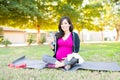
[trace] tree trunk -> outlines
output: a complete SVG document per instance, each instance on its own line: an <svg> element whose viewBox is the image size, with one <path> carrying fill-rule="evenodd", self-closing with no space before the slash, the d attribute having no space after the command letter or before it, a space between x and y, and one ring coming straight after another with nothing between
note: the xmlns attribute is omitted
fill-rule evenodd
<svg viewBox="0 0 120 80"><path fill-rule="evenodd" d="M80 39L80 30L78 28L78 35Z"/></svg>
<svg viewBox="0 0 120 80"><path fill-rule="evenodd" d="M40 44L40 27L41 26L37 25L37 44Z"/></svg>
<svg viewBox="0 0 120 80"><path fill-rule="evenodd" d="M116 33L117 31L116 38L115 40L118 41L119 40L120 32L120 28L116 28Z"/></svg>

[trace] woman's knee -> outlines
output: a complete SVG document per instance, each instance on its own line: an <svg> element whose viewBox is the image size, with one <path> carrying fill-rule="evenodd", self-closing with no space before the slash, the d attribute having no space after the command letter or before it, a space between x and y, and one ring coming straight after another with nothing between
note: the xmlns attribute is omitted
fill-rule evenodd
<svg viewBox="0 0 120 80"><path fill-rule="evenodd" d="M78 61L78 59L74 58L72 58L69 62L67 59L64 61L65 65L73 65L77 63Z"/></svg>
<svg viewBox="0 0 120 80"><path fill-rule="evenodd" d="M53 57L48 55L43 55L42 60L47 63L52 63L53 64L57 61L56 58Z"/></svg>
<svg viewBox="0 0 120 80"><path fill-rule="evenodd" d="M46 61L48 59L48 55L43 55L42 58L43 61Z"/></svg>

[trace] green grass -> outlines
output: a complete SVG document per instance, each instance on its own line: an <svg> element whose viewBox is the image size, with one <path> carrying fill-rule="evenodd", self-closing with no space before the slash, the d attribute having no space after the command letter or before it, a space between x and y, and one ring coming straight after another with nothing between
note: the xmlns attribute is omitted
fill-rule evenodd
<svg viewBox="0 0 120 80"><path fill-rule="evenodd" d="M42 57L42 55L46 54L53 55L53 53L51 49L50 49L48 45L40 45L40 46L16 47L7 47L5 48L1 47L0 50L0 80L120 80L120 72L108 72L100 71L102 72L97 71L81 70L73 71L69 72L65 72L61 70L53 69L45 69L41 70L33 69L24 69L8 68L10 67L6 66L14 60L24 55L30 59L40 60ZM88 44L82 43L81 45L79 54L83 57L85 61L109 62L118 62L119 65L120 63L120 43L101 43L96 44L94 43Z"/></svg>

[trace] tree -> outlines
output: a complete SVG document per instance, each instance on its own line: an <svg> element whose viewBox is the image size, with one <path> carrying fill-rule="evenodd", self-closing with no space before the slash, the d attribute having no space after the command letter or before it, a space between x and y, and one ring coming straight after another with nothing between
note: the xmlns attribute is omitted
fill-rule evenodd
<svg viewBox="0 0 120 80"><path fill-rule="evenodd" d="M1 17L0 15L1 22L0 24L3 25L7 25L15 27L19 27L18 26L21 28L24 28L24 25L28 25L26 24L31 20L33 21L34 20L34 16L36 16L40 17L42 14L42 12L38 11L37 7L34 0L1 0L0 3L1 3L0 8L0 13Z"/></svg>
<svg viewBox="0 0 120 80"><path fill-rule="evenodd" d="M36 24L36 16L37 18L37 19L41 19L42 17L43 12L39 9L38 8L37 4L36 6L36 1L34 0L1 0L0 3L1 3L0 8L0 20L1 18L0 24L2 25L6 25L19 28L22 29L29 28L33 29L37 28L38 25L33 25Z"/></svg>
<svg viewBox="0 0 120 80"><path fill-rule="evenodd" d="M36 29L38 33L37 34L37 43L39 42L40 38L40 30L57 30L58 27L57 27L59 20L61 17L62 16L69 16L72 21L74 25L76 30L79 32L83 29L93 30L96 31L100 31L104 29L104 26L108 25L112 22L108 21L108 18L111 19L112 19L112 14L109 14L109 12L108 8L110 7L110 9L113 7L110 2L113 1L112 3L116 3L120 1L116 0L106 0L96 0L98 1L90 0L0 0L0 20L0 25L6 25L23 29L29 28L30 29ZM89 2L84 2L87 1Z"/></svg>
<svg viewBox="0 0 120 80"><path fill-rule="evenodd" d="M104 7L106 11L105 15L106 19L105 17L105 23L109 26L110 26L111 29L116 29L117 34L115 38L117 38L114 40L118 41L120 36L120 17L119 19L120 15L120 0L110 0L108 1L104 1Z"/></svg>
<svg viewBox="0 0 120 80"><path fill-rule="evenodd" d="M4 38L3 33L3 29L4 28L0 27L0 44L2 42Z"/></svg>
<svg viewBox="0 0 120 80"><path fill-rule="evenodd" d="M114 3L114 8L113 6L114 10L113 8L114 12L113 14L114 14L113 18L114 16L113 20L114 18L114 22L113 22L116 29L117 35L116 34L116 39L114 40L118 41L120 37L120 1L118 0L113 1Z"/></svg>

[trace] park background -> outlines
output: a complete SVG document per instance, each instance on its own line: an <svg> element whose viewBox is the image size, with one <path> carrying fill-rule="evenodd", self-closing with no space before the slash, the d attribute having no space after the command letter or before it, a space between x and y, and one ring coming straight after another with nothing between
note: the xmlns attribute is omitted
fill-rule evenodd
<svg viewBox="0 0 120 80"><path fill-rule="evenodd" d="M58 29L58 25L59 21L62 16L66 16L70 17L70 18L73 23L74 27L74 31L78 33L81 41L80 51L79 54L83 57L85 61L111 62L118 62L119 65L120 63L120 48L119 50L120 40L120 0L0 0L0 79L3 80L90 80L88 79L95 80L120 80L120 72L102 71L78 70L79 71L71 72L64 72L60 70L54 69L46 69L42 70L32 69L22 69L8 68L10 67L6 66L14 60L24 55L30 59L39 60L41 59L43 54L46 54L53 55L52 51L47 44L48 44Z"/></svg>
<svg viewBox="0 0 120 80"><path fill-rule="evenodd" d="M120 1L118 0L93 0L95 1L89 0L1 0L0 3L0 42L4 44L3 40L4 41L9 41L14 44L24 44L27 42L39 44L45 42L49 42L50 38L53 37L54 33L58 30L58 25L59 21L62 16L68 16L72 20L74 27L74 31L78 33L81 40L81 42L90 41L119 41L120 39Z"/></svg>

